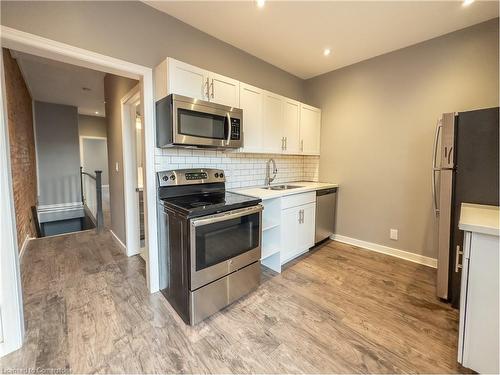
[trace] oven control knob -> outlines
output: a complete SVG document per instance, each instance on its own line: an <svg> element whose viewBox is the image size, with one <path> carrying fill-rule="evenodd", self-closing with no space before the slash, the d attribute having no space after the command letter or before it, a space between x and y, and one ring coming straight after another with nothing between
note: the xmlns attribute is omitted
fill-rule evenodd
<svg viewBox="0 0 500 375"><path fill-rule="evenodd" d="M221 172L219 175L220 178L223 178L224 176L225 175Z"/></svg>
<svg viewBox="0 0 500 375"><path fill-rule="evenodd" d="M173 182L176 178L175 175L171 175L170 178Z"/></svg>
<svg viewBox="0 0 500 375"><path fill-rule="evenodd" d="M215 173L215 178L218 178L219 177L219 173Z"/></svg>
<svg viewBox="0 0 500 375"><path fill-rule="evenodd" d="M163 175L162 180L166 182L167 180L168 182L168 176L164 176Z"/></svg>

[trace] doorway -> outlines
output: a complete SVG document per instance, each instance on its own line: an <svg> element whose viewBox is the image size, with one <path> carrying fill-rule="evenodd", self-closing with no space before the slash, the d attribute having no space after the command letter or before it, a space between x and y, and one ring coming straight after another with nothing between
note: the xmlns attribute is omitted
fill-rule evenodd
<svg viewBox="0 0 500 375"><path fill-rule="evenodd" d="M122 98L122 137L124 160L124 182L125 200L131 203L126 208L126 225L127 255L139 254L147 263L148 253L145 245L146 243L144 193L144 180L145 182L144 169L144 141L143 110L140 87L138 84Z"/></svg>
<svg viewBox="0 0 500 375"><path fill-rule="evenodd" d="M148 252L146 266L147 285L150 292L155 292L159 290L157 239L153 234L157 232L156 203L156 191L154 161L155 133L154 120L153 73L151 68L139 65L31 34L2 26L1 31L2 47L11 49L84 67L139 80L143 111L143 143L149 152L143 152L144 169L145 234L145 248L155 250ZM5 89L4 81L2 75L2 104L0 112L0 144L6 147L0 147L0 190L6 194L0 194L0 205L7 214L2 216L1 234L2 252L0 265L2 278L0 300L3 339L0 343L0 357L21 347L24 333L22 295L20 284L19 250L17 244L16 227L10 171L10 159L7 127ZM128 207L130 202L125 202ZM3 324L9 321L9 325Z"/></svg>

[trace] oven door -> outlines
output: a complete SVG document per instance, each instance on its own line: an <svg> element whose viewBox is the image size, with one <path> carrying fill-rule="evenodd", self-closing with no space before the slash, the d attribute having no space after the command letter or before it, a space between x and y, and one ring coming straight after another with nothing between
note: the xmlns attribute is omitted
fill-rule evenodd
<svg viewBox="0 0 500 375"><path fill-rule="evenodd" d="M235 134L232 130L232 125L234 121L241 122L241 116L229 107L227 107L193 99L192 101L173 100L173 144L224 148L235 148L242 147L242 136L239 131Z"/></svg>
<svg viewBox="0 0 500 375"><path fill-rule="evenodd" d="M190 220L190 271L191 277L190 286L192 291L259 260L261 256L261 246L262 206L259 205L194 219Z"/></svg>

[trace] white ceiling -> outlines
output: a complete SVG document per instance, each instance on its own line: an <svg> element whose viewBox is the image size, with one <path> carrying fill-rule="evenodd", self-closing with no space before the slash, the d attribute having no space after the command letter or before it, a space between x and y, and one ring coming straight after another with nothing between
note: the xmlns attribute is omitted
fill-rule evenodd
<svg viewBox="0 0 500 375"><path fill-rule="evenodd" d="M52 103L70 105L78 107L78 113L87 115L100 116L105 117L104 94L104 79L105 73L24 53L12 51L12 55L17 61L27 85L34 100ZM83 90L84 87L91 90Z"/></svg>
<svg viewBox="0 0 500 375"><path fill-rule="evenodd" d="M255 1L144 1L148 4L215 37L301 78L309 78L348 65L497 17L498 13L498 1L477 1L466 7L459 1L324 1L320 2L274 1L267 0L263 8L258 8ZM322 56L325 47L331 48L332 53L327 57Z"/></svg>

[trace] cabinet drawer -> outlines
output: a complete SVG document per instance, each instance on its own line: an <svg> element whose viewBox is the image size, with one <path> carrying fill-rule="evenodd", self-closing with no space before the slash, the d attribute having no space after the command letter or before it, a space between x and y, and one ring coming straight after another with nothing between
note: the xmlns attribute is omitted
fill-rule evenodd
<svg viewBox="0 0 500 375"><path fill-rule="evenodd" d="M282 203L281 208L284 209L315 202L316 200L316 193L317 192L313 191L311 192L303 193L282 197Z"/></svg>

